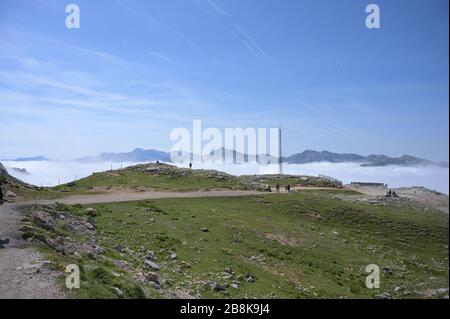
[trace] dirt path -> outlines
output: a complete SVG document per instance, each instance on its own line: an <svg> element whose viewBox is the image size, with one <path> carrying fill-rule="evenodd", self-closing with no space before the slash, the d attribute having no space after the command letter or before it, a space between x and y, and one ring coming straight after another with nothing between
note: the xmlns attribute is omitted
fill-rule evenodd
<svg viewBox="0 0 450 319"><path fill-rule="evenodd" d="M57 202L67 204L84 204L107 203L130 201L154 199L175 198L190 198L213 197L236 197L260 194L262 192L252 191L243 191L218 190L214 191L206 191L184 192L167 192L149 191L141 192L119 191L110 193L90 195L74 195L59 199L45 200L36 200L23 203L25 204L49 204Z"/></svg>
<svg viewBox="0 0 450 319"><path fill-rule="evenodd" d="M137 193L127 192L118 192L106 194L71 196L65 198L50 200L37 200L19 203L7 203L0 206L0 239L10 238L10 243L0 250L0 299L10 298L45 299L65 298L65 294L56 283L57 273L50 271L43 266L46 262L40 253L33 249L32 244L22 239L18 229L21 217L20 207L24 205L37 204L51 204L57 202L69 204L86 204L118 202L150 199L173 198L225 197L247 196L259 193L254 191L210 191L206 192L141 192Z"/></svg>
<svg viewBox="0 0 450 319"><path fill-rule="evenodd" d="M0 299L12 298L17 299L34 299L65 298L64 292L59 289L55 283L57 273L49 271L43 267L45 261L40 253L36 252L31 243L27 242L22 239L18 230L18 226L21 216L18 204L6 203L0 207L0 239L10 238L10 243L3 248L0 248Z"/></svg>

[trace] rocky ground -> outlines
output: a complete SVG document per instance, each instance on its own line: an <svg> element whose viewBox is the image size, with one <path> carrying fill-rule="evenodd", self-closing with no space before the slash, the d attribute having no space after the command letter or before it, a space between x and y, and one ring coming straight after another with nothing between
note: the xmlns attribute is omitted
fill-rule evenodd
<svg viewBox="0 0 450 319"><path fill-rule="evenodd" d="M379 187L359 186L347 185L347 187L363 194L364 195L352 197L356 200L365 202L369 202L373 204L394 203L416 207L426 210L435 209L442 211L448 214L449 212L449 196L423 187L410 187L394 188L390 189L398 194L398 198L390 197L391 198L385 196L387 189Z"/></svg>
<svg viewBox="0 0 450 319"><path fill-rule="evenodd" d="M0 207L0 239L9 239L9 243L0 248L0 298L38 299L59 298L65 298L65 294L56 283L56 280L63 275L61 271L55 271L45 266L50 263L41 253L36 250L36 245L30 241L24 240L18 230L21 217L18 204L6 203Z"/></svg>

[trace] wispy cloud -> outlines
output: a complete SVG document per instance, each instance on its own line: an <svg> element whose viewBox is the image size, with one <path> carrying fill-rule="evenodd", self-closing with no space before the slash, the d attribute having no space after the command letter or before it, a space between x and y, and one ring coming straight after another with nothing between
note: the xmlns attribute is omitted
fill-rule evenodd
<svg viewBox="0 0 450 319"><path fill-rule="evenodd" d="M214 11L224 16L228 16L227 10L226 12L221 6L218 5L218 4L211 0L208 0L209 5L214 9Z"/></svg>
<svg viewBox="0 0 450 319"><path fill-rule="evenodd" d="M248 34L242 27L238 25L234 25L234 30L236 30L239 38L242 42L249 50L252 54L259 58L259 57L263 57L265 59L269 62L272 63L272 61L266 52L262 48L255 39Z"/></svg>

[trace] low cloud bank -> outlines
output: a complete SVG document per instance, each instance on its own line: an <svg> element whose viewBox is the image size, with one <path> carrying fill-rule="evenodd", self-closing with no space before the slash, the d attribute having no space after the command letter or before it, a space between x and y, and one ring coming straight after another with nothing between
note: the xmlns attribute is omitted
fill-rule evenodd
<svg viewBox="0 0 450 319"><path fill-rule="evenodd" d="M362 167L356 163L323 163L297 164L283 164L284 174L307 175L315 176L322 174L339 179L346 183L354 181L371 182L381 182L393 187L422 186L448 194L449 190L449 169L435 166L416 166L412 167L394 166L372 167ZM33 185L41 186L53 186L71 181L88 176L95 172L110 170L112 164L108 162L98 163L80 163L72 161L54 161L22 162L6 161L2 163L11 175ZM275 165L260 165L252 163L240 164L210 163L194 163L194 169L215 169L235 175L270 174L277 173L279 168ZM30 174L24 174L12 169L13 167L26 169ZM116 169L122 166L114 162L112 168ZM123 163L122 167L133 165L138 163ZM187 167L186 163L178 166Z"/></svg>

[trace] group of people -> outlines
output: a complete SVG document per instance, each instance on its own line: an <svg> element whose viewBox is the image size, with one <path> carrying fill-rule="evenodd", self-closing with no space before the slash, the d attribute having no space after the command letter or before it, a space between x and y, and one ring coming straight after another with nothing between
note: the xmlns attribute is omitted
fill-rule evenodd
<svg viewBox="0 0 450 319"><path fill-rule="evenodd" d="M286 192L290 193L291 191L291 186L292 185L288 184L286 186L285 184L285 188L284 186ZM277 183L275 187L276 188L276 192L279 193L280 191L280 187L281 187L279 183Z"/></svg>
<svg viewBox="0 0 450 319"><path fill-rule="evenodd" d="M395 191L391 190L387 191L385 196L388 197L398 197L397 193Z"/></svg>

